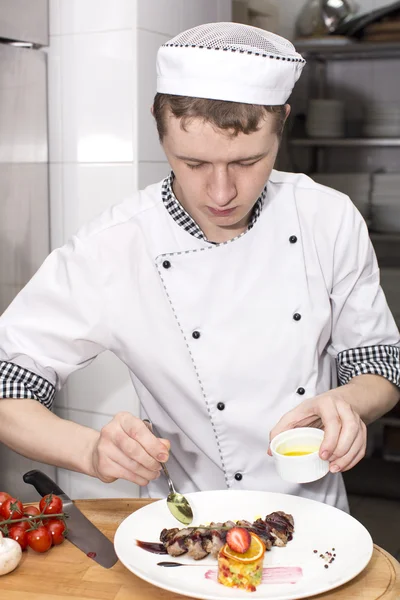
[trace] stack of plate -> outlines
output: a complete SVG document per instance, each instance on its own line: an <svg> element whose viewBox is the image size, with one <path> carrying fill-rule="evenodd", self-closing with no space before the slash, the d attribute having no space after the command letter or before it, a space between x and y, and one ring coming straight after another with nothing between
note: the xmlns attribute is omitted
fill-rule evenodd
<svg viewBox="0 0 400 600"><path fill-rule="evenodd" d="M325 99L315 99L310 101L308 109L306 124L306 132L309 137L318 138L326 137L331 138L344 137L344 104L341 100Z"/></svg>
<svg viewBox="0 0 400 600"><path fill-rule="evenodd" d="M366 219L368 216L369 210L370 176L368 173L337 173L333 174L318 173L311 175L311 178L318 183L330 187L343 193L349 196L362 215Z"/></svg>
<svg viewBox="0 0 400 600"><path fill-rule="evenodd" d="M376 174L373 179L373 186L371 206L372 220L372 226L375 231L383 233L395 233L400 232L400 173L387 173L383 174Z"/></svg>
<svg viewBox="0 0 400 600"><path fill-rule="evenodd" d="M363 127L363 132L366 137L395 137L400 136L400 105L392 103L378 103L374 105L368 106L366 110L365 121Z"/></svg>

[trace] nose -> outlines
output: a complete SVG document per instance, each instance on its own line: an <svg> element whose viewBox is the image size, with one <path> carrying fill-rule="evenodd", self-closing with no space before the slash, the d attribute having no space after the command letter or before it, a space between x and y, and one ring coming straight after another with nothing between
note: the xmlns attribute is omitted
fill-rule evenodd
<svg viewBox="0 0 400 600"><path fill-rule="evenodd" d="M236 186L231 174L229 173L227 168L214 168L207 185L207 192L209 197L215 206L223 208L229 205L232 200L237 196L237 191Z"/></svg>

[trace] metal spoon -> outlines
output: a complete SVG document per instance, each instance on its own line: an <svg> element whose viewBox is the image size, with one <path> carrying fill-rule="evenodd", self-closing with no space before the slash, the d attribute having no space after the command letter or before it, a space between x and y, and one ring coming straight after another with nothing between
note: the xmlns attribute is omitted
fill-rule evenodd
<svg viewBox="0 0 400 600"><path fill-rule="evenodd" d="M164 463L160 463L169 485L169 493L167 497L167 505L171 513L177 520L186 525L189 525L193 520L193 511L187 499L181 494L176 491L167 468ZM149 430L153 432L153 424L147 419L143 419L143 421L149 429Z"/></svg>

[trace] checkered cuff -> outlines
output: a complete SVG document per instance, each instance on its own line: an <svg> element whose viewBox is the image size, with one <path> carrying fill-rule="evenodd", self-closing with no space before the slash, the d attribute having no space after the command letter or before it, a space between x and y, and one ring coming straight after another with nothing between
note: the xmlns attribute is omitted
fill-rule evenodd
<svg viewBox="0 0 400 600"><path fill-rule="evenodd" d="M397 346L383 345L376 346L368 346L346 350L338 354L336 359L339 383L343 385L348 383L352 377L364 374L373 374L382 376L400 388L400 350Z"/></svg>
<svg viewBox="0 0 400 600"><path fill-rule="evenodd" d="M48 381L40 376L17 365L11 362L4 361L0 363L0 398L24 398L37 400L46 407L51 409L53 403L55 392L55 387Z"/></svg>

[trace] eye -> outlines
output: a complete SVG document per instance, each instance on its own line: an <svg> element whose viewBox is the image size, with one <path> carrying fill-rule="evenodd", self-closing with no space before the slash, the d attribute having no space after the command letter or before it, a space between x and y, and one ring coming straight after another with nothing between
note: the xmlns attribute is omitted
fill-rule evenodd
<svg viewBox="0 0 400 600"><path fill-rule="evenodd" d="M192 164L186 163L186 166L191 169L193 170L201 168L203 165L203 163L196 164Z"/></svg>
<svg viewBox="0 0 400 600"><path fill-rule="evenodd" d="M238 166L243 167L245 168L250 167L258 163L259 162L258 160L250 163L236 163Z"/></svg>

